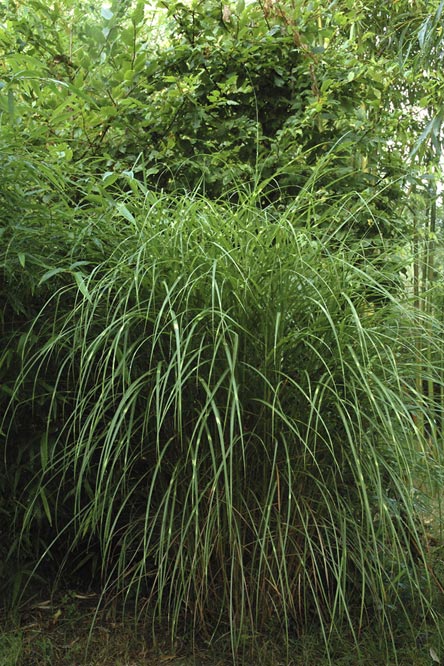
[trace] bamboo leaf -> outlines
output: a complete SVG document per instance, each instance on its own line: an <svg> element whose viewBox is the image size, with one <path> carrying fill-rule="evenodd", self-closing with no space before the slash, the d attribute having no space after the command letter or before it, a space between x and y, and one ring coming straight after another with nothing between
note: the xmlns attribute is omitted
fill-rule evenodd
<svg viewBox="0 0 444 666"><path fill-rule="evenodd" d="M77 285L80 291L85 298L90 302L92 302L92 299L84 280L84 278L81 272L76 271L75 273L74 271L74 277Z"/></svg>
<svg viewBox="0 0 444 666"><path fill-rule="evenodd" d="M62 268L52 268L44 273L44 274L40 279L38 284L40 285L42 284L56 275L66 272L66 269Z"/></svg>
<svg viewBox="0 0 444 666"><path fill-rule="evenodd" d="M135 219L131 212L128 209L123 203L119 202L116 207L119 215L123 217L128 221L132 223L135 223Z"/></svg>

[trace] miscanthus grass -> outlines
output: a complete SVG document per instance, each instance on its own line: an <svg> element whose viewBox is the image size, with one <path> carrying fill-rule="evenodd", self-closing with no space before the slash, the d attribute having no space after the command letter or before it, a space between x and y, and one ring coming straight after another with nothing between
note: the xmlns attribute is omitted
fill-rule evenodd
<svg viewBox="0 0 444 666"><path fill-rule="evenodd" d="M353 218L350 201L345 199L319 213L314 230L307 225L307 208L260 209L247 201L231 206L191 196L135 195L115 202L100 220L86 221L72 253L80 263L44 272L39 282L50 291L21 344L22 363L3 428L12 433L14 421L44 410L46 424L39 439L40 468L26 488L27 503L17 514L19 537L25 542L45 520L51 527L44 551L48 557L61 541L69 552L93 552L107 592L121 592L126 599L168 621L171 636L187 630L209 639L227 630L235 655L240 646L267 631L287 641L316 622L326 643L345 625L358 642L361 630L377 622L389 645L399 620L432 614L431 590L435 585L427 558L419 489L429 488L440 462L423 422L434 424L434 417L421 400L416 379L420 371L439 377L439 368L430 367L428 349L440 343L427 318L408 304L400 271L393 269L395 252L380 239L354 241L342 231Z"/></svg>

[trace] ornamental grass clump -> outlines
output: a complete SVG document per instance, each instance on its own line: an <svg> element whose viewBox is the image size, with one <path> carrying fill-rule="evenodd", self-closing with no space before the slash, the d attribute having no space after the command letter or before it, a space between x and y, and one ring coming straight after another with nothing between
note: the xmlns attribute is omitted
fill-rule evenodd
<svg viewBox="0 0 444 666"><path fill-rule="evenodd" d="M247 204L231 206L191 196L134 195L117 203L101 234L117 241L108 257L83 270L81 281L69 274L34 320L23 346L23 363L8 418L31 410L33 401L47 406L47 427L40 440L41 474L28 490L32 496L22 516L22 535L33 532L38 511L53 527L45 552L50 553L61 542L75 551L93 549L107 590L120 591L168 621L172 636L186 627L208 638L229 630L234 652L245 639L271 628L287 639L316 620L326 639L345 622L355 635L369 622L379 622L386 637L391 635L393 609L408 617L412 608L427 613L430 593L422 530L415 501L418 479L428 478L434 464L412 416L418 355L417 335L427 335L427 327L400 297L400 273L387 274L379 245L376 262L362 244L335 233L334 209L311 231L300 222L296 205L281 213Z"/></svg>

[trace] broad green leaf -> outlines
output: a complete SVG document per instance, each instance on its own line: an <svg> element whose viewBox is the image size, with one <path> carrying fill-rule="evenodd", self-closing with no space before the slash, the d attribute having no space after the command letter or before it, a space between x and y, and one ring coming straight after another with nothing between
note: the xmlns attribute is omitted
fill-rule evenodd
<svg viewBox="0 0 444 666"><path fill-rule="evenodd" d="M106 171L102 176L102 180L105 187L111 185L117 181L119 177L119 174L111 171Z"/></svg>
<svg viewBox="0 0 444 666"><path fill-rule="evenodd" d="M44 84L46 81L51 82L66 89L87 102L93 106L99 108L99 106L92 96L87 94L80 88L68 82L50 78L48 79L41 79Z"/></svg>
<svg viewBox="0 0 444 666"><path fill-rule="evenodd" d="M443 120L442 119L442 113L440 113L431 119L419 137L413 149L410 154L410 158L414 157L420 150L428 139L430 138L438 155L441 151L440 134Z"/></svg>
<svg viewBox="0 0 444 666"><path fill-rule="evenodd" d="M92 302L91 296L85 283L82 273L75 271L74 276L75 280L78 287L83 296L90 302Z"/></svg>
<svg viewBox="0 0 444 666"><path fill-rule="evenodd" d="M43 284L45 282L54 276L67 271L66 270L65 268L53 268L44 273L44 274L39 281L39 285Z"/></svg>
<svg viewBox="0 0 444 666"><path fill-rule="evenodd" d="M121 32L121 38L122 42L132 49L133 45L134 45L135 33L135 28L132 24L126 29Z"/></svg>
<svg viewBox="0 0 444 666"><path fill-rule="evenodd" d="M134 26L136 26L142 23L144 18L144 16L145 0L138 0L136 7L131 16L131 19Z"/></svg>
<svg viewBox="0 0 444 666"><path fill-rule="evenodd" d="M123 203L119 202L116 207L118 213L128 221L132 223L135 223L135 219L131 212L128 209Z"/></svg>

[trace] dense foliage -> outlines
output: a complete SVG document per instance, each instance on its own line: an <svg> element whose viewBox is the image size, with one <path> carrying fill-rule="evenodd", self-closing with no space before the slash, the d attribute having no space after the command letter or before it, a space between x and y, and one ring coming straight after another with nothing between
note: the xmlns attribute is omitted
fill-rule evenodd
<svg viewBox="0 0 444 666"><path fill-rule="evenodd" d="M0 274L1 330L0 372L1 448L6 465L0 476L0 574L10 597L17 602L26 582L67 569L107 592L122 591L136 604L147 597L158 618L169 617L172 635L185 625L209 637L229 627L233 649L265 628L287 638L316 620L327 639L346 623L354 635L376 618L389 641L393 617L419 608L432 615L431 574L422 516L427 497L442 477L440 454L442 394L442 267L439 189L442 105L440 34L443 4L400 0L388 9L377 2L237 2L114 2L101 6L75 0L10 2L0 6L1 79L0 84Z"/></svg>
<svg viewBox="0 0 444 666"><path fill-rule="evenodd" d="M126 170L148 178L155 187L190 190L198 186L211 197L247 185L257 185L272 197L295 196L318 171L318 161L329 154L335 178L323 174L322 193L328 200L339 190L366 190L382 179L393 189L397 178L406 176L405 157L422 121L410 112L412 103L431 106L431 95L422 90L391 44L398 39L405 42L407 31L421 30L423 42L433 24L421 25L425 18L417 3L408 11L409 3L399 3L390 17L379 7L346 2L326 12L323 6L298 3L294 7L276 2L231 5L209 0L187 4L173 2L148 10L143 3L116 2L108 9L93 8L84 2L46 3L32 0L24 7L11 1L1 37L6 56L2 107L23 138L51 162L69 169L74 164L103 177L108 187ZM78 199L90 192L93 183L76 175L74 187ZM394 197L387 192L376 204L390 216L388 203ZM404 46L410 55L412 44ZM410 102L408 114L404 102Z"/></svg>

